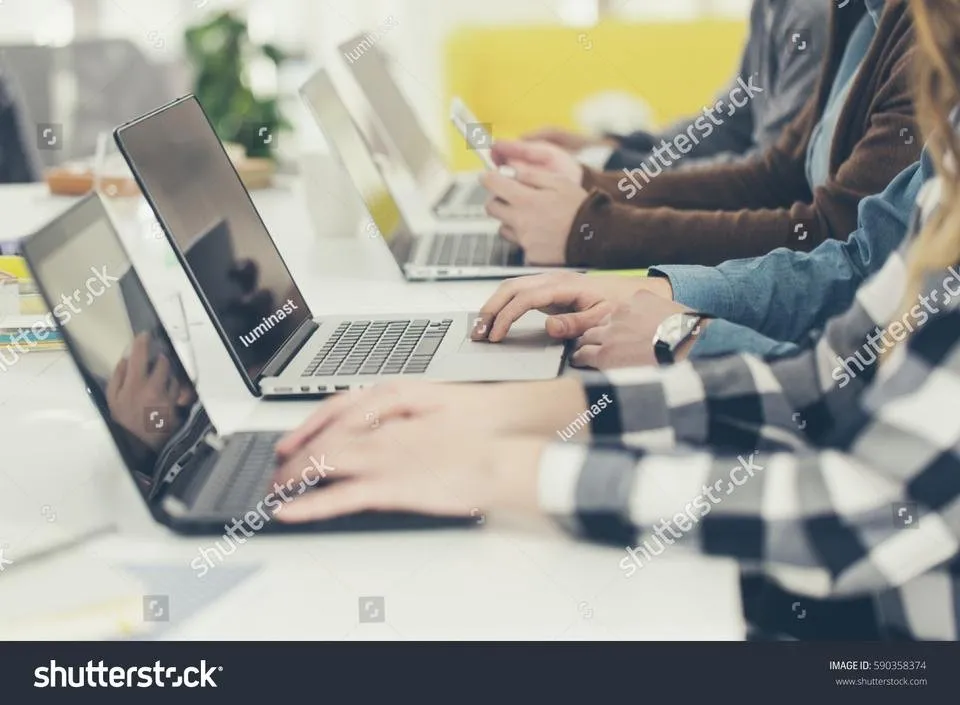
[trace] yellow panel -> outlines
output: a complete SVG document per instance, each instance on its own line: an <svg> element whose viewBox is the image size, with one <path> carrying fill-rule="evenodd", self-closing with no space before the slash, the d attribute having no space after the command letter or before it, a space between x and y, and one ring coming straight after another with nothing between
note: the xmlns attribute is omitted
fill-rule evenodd
<svg viewBox="0 0 960 705"><path fill-rule="evenodd" d="M748 26L743 21L706 21L659 23L629 23L607 22L589 29L532 26L499 28L464 27L453 32L445 46L445 92L447 100L454 95L462 96L480 120L492 124L495 139L512 137L548 124L574 128L574 107L590 96L603 91L623 91L644 99L653 107L655 120L661 125L698 111L736 72ZM481 163L467 149L463 138L450 127L448 134L451 161L457 169L478 169Z"/></svg>

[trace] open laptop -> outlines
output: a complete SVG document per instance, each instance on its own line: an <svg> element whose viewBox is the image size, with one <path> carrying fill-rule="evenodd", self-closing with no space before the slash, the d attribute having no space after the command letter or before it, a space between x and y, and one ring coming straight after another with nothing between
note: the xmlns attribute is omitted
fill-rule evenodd
<svg viewBox="0 0 960 705"><path fill-rule="evenodd" d="M316 119L328 142L352 180L378 229L383 236L404 276L413 281L460 279L505 278L557 270L550 267L524 267L522 250L495 233L433 232L414 232L405 219L372 155L363 133L351 116L329 73L322 68L314 73L300 89L301 96Z"/></svg>
<svg viewBox="0 0 960 705"><path fill-rule="evenodd" d="M49 309L59 304L61 293L82 289L93 267L119 280L68 318L56 319L72 358L127 467L154 519L182 533L220 533L235 519L252 524L250 528L350 530L416 528L450 524L448 520L402 513L364 513L296 528L267 520L282 501L307 491L323 491L322 486L329 481L315 468L280 493L273 483L274 447L280 435L275 432L247 432L221 436L209 417L98 196L92 193L25 241L23 250ZM157 349L156 357L143 351ZM257 514L255 526L248 517Z"/></svg>
<svg viewBox="0 0 960 705"><path fill-rule="evenodd" d="M469 334L478 314L459 310L433 314L339 315L315 318L195 96L187 96L116 129L115 139L250 392L270 398L309 398L370 385L391 378L424 378L446 381L507 381L554 378L562 365L563 348L545 334L543 314L528 314L502 344L470 341ZM414 239L400 228L393 247L411 247ZM224 281L236 283L235 295L223 297L221 289ZM231 242L207 245L196 240L209 237L228 238ZM209 254L201 264L190 257L199 248Z"/></svg>
<svg viewBox="0 0 960 705"><path fill-rule="evenodd" d="M356 46L370 44L366 39L367 33L362 33L341 44L338 48L346 66L364 94L372 117L395 147L406 171L411 175L428 208L440 219L487 218L484 206L489 194L478 181L480 172L453 173L448 167L443 155L424 129L411 105L392 76L386 55L374 44L357 56Z"/></svg>

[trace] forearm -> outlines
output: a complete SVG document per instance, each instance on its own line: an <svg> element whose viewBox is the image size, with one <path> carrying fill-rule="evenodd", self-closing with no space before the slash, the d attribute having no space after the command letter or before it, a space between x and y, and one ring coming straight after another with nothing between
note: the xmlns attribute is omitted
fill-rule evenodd
<svg viewBox="0 0 960 705"><path fill-rule="evenodd" d="M708 165L701 169L673 169L686 163L685 158L675 160L662 151L660 159L653 155L638 165L613 171L598 171L584 168L581 184L587 191L598 187L616 201L636 207L652 207L663 206L681 209L728 210L743 208L757 209L786 206L797 200L809 199L810 193L804 174L802 158L790 158L776 150L771 150L758 159L732 163Z"/></svg>
<svg viewBox="0 0 960 705"><path fill-rule="evenodd" d="M607 268L640 268L662 263L714 265L731 259L763 255L781 246L802 249L813 247L829 235L828 225L820 221L811 207L799 205L790 210L760 210L731 212L678 210L673 208L639 209L615 203L601 191L589 195L575 217L571 233L578 233L586 225L598 236L588 239L568 235L565 254L567 265ZM797 223L802 223L802 233L795 230Z"/></svg>
<svg viewBox="0 0 960 705"><path fill-rule="evenodd" d="M731 324L745 327L774 340L794 342L802 339L813 329L822 327L830 317L843 312L849 305L856 290L865 277L860 270L854 267L843 251L845 243L829 239L810 253L779 248L761 257L730 260L713 267L686 265L662 265L651 270L669 280L677 302L726 320Z"/></svg>
<svg viewBox="0 0 960 705"><path fill-rule="evenodd" d="M564 429L589 406L582 382L577 376L571 375L544 382L528 382L485 385L477 388L491 413L502 413L509 421L505 424L508 433L555 439L558 431Z"/></svg>

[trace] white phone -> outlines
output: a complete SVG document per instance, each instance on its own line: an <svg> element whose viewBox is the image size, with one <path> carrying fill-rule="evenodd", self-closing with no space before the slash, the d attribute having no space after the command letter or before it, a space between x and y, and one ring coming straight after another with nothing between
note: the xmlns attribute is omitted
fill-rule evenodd
<svg viewBox="0 0 960 705"><path fill-rule="evenodd" d="M463 100L458 97L452 97L450 111L450 120L464 138L471 149L477 154L488 170L499 170L492 158L491 150L493 143L493 137L486 128L474 115L466 105Z"/></svg>

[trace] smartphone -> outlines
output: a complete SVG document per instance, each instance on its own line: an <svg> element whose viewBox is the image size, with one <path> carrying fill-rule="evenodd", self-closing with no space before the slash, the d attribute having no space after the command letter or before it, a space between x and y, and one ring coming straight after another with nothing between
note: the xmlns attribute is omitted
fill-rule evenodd
<svg viewBox="0 0 960 705"><path fill-rule="evenodd" d="M493 137L486 128L474 115L466 105L463 100L455 96L451 101L450 112L450 120L464 138L468 146L480 159L488 170L499 170L493 160L491 150L493 143Z"/></svg>

